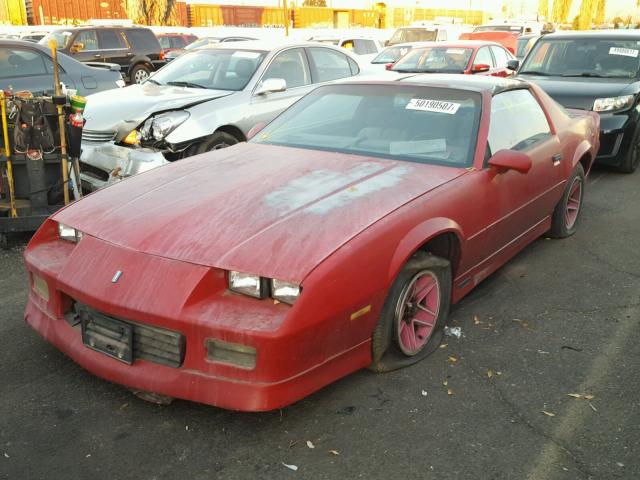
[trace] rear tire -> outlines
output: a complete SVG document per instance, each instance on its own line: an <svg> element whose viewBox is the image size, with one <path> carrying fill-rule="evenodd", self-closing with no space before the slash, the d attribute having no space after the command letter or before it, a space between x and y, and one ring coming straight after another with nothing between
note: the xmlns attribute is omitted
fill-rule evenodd
<svg viewBox="0 0 640 480"><path fill-rule="evenodd" d="M185 158L191 156L223 148L237 144L240 141L235 137L227 132L218 131L203 141L187 149Z"/></svg>
<svg viewBox="0 0 640 480"><path fill-rule="evenodd" d="M626 154L622 162L618 167L618 171L629 174L635 172L640 164L640 124L635 129L632 141Z"/></svg>
<svg viewBox="0 0 640 480"><path fill-rule="evenodd" d="M414 364L423 359L436 350L442 339L444 326L449 314L451 294L451 266L448 260L423 252L418 252L409 259L400 272L389 291L379 319L372 334L372 362L369 368L377 372L386 372Z"/></svg>
<svg viewBox="0 0 640 480"><path fill-rule="evenodd" d="M552 225L548 235L554 238L565 238L574 234L576 230L582 208L584 193L585 177L582 165L578 163L568 181L565 190L561 199L555 208L552 218Z"/></svg>
<svg viewBox="0 0 640 480"><path fill-rule="evenodd" d="M143 82L148 79L151 73L151 69L143 64L136 64L132 69L130 75L130 84L139 84Z"/></svg>

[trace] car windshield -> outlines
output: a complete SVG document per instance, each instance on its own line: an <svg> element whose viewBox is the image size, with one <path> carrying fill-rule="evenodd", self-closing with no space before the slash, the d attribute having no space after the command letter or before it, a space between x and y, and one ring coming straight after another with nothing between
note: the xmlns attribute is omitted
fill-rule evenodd
<svg viewBox="0 0 640 480"><path fill-rule="evenodd" d="M220 39L216 38L202 38L200 39L195 41L191 43L184 48L185 50L189 50L194 49L208 45L215 44L220 42Z"/></svg>
<svg viewBox="0 0 640 480"><path fill-rule="evenodd" d="M481 99L480 93L446 88L396 84L371 85L343 84L321 87L304 97L278 117L253 138L251 142L371 156L419 163L466 167L471 167L479 120ZM292 161L305 157L293 156Z"/></svg>
<svg viewBox="0 0 640 480"><path fill-rule="evenodd" d="M524 27L509 25L482 25L484 26L479 26L474 29L473 32L484 32L495 31L516 32L522 32Z"/></svg>
<svg viewBox="0 0 640 480"><path fill-rule="evenodd" d="M177 58L160 70L150 79L154 83L199 88L239 91L244 88L266 56L266 52L211 48L205 48L192 51Z"/></svg>
<svg viewBox="0 0 640 480"><path fill-rule="evenodd" d="M391 69L399 72L458 73L463 72L466 68L473 53L473 49L469 48L447 47L431 47L427 48L421 48L413 50L399 60Z"/></svg>
<svg viewBox="0 0 640 480"><path fill-rule="evenodd" d="M581 77L637 78L640 67L640 37L633 39L597 38L591 37L568 39L556 39L545 37L538 40L527 56L521 68L521 73L531 72L548 76Z"/></svg>
<svg viewBox="0 0 640 480"><path fill-rule="evenodd" d="M427 41L435 41L437 36L437 32L435 29L415 28L403 28L396 30L390 40L390 44Z"/></svg>
<svg viewBox="0 0 640 480"><path fill-rule="evenodd" d="M42 38L38 43L44 45L48 45L49 40L55 40L58 48L63 49L68 47L72 36L72 32L63 30L57 30L51 32L47 35Z"/></svg>
<svg viewBox="0 0 640 480"><path fill-rule="evenodd" d="M370 62L373 64L384 64L393 63L405 55L411 50L411 46L397 46L393 47L388 47L378 55Z"/></svg>

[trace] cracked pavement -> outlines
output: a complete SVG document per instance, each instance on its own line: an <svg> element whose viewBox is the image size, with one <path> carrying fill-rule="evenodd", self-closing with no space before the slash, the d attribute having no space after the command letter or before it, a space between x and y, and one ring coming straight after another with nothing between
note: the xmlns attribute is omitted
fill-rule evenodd
<svg viewBox="0 0 640 480"><path fill-rule="evenodd" d="M539 239L452 309L452 324L462 328L462 339L445 337L446 345L420 364L385 375L360 371L285 409L262 414L236 413L181 401L162 407L139 401L125 389L91 376L41 339L21 321L28 287L19 248L0 252L0 358L4 367L0 372L0 479L212 479L279 478L322 479L345 478L461 479L635 479L640 477L640 355L640 254L637 246L640 235L640 172L627 176L596 168L588 181L583 215L576 236L565 240ZM295 473L282 464L299 466Z"/></svg>

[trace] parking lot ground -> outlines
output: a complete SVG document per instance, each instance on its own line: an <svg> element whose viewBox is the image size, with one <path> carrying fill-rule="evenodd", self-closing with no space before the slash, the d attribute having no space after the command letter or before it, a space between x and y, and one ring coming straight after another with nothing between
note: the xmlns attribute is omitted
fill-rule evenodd
<svg viewBox="0 0 640 480"><path fill-rule="evenodd" d="M640 479L640 252L640 174L625 175L595 169L588 184L585 207L577 235L565 240L539 239L452 310L452 324L462 328L463 338L445 338L446 345L425 361L410 368L383 375L360 371L283 410L259 414L236 413L179 400L167 407L144 403L121 387L93 377L42 340L21 320L28 289L19 247L0 254L0 479L229 479L266 478L332 479L337 478L469 479ZM298 466L296 472L283 464Z"/></svg>

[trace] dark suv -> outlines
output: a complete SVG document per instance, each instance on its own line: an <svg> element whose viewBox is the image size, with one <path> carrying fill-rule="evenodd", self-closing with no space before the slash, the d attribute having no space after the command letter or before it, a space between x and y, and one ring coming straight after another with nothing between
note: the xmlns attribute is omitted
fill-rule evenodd
<svg viewBox="0 0 640 480"><path fill-rule="evenodd" d="M164 53L156 37L150 29L142 27L96 26L84 26L55 30L39 42L46 45L49 39L55 39L60 51L82 62L102 62L119 64L124 77L130 83L140 83L148 78L151 73L165 64Z"/></svg>

